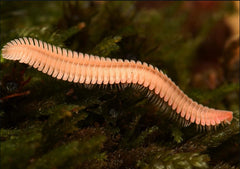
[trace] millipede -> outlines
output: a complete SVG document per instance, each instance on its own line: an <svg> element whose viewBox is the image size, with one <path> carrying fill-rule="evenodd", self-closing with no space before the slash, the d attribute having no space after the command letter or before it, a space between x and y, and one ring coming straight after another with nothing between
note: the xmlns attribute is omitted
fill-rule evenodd
<svg viewBox="0 0 240 169"><path fill-rule="evenodd" d="M90 55L55 46L37 39L24 37L22 38L15 39L9 42L2 48L2 57L9 60L17 60L21 63L27 64L38 70L55 78L71 82L89 85L129 85L140 90L147 90L148 95L153 103L159 107L164 112L168 112L175 119L181 122L182 126L187 126L191 124L196 124L198 128L205 129L215 128L221 124L229 124L233 118L233 112L231 111L213 109L198 103L190 98L165 74L160 70L158 68L144 62L131 60L113 59Z"/></svg>

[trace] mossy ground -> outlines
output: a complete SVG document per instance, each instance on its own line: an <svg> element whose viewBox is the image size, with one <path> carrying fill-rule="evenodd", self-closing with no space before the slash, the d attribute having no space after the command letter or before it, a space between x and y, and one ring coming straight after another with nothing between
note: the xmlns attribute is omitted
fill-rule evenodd
<svg viewBox="0 0 240 169"><path fill-rule="evenodd" d="M225 17L235 12L233 3L229 2L122 2L20 2L7 2L1 1L1 35L0 47L10 40L24 36L33 37L63 47L82 52L106 57L139 60L149 63L161 69L193 99L210 107L234 111L234 118L230 126L220 127L217 131L203 132L198 132L193 124L186 128L181 127L174 121L165 116L139 92L129 87L120 91L116 88L101 89L97 88L87 89L82 86L54 79L23 64L5 60L1 56L0 75L0 100L1 148L1 168L27 169L84 168L111 168L115 169L132 168L171 168L175 169L184 168L239 168L239 84L238 80L239 64L234 60L237 46L226 48L225 44L231 36L230 28L224 21Z"/></svg>

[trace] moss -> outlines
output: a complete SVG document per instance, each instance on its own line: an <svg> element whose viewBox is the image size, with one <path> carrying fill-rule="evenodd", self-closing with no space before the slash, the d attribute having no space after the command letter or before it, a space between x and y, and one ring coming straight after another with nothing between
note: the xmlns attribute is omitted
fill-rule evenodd
<svg viewBox="0 0 240 169"><path fill-rule="evenodd" d="M145 98L144 94L129 87L120 90L116 87L104 89L94 87L89 89L84 86L57 80L23 64L9 61L0 58L0 100L1 148L1 168L26 168L30 169L37 168L45 169L50 168L115 168L236 168L240 164L238 156L239 152L239 83L231 80L229 73L225 73L230 65L220 66L219 60L224 60L224 53L220 54L225 44L224 38L214 37L224 35L229 38L228 30L220 29L225 26L223 20L226 14L234 12L231 2L95 2L80 1L64 2L26 2L22 3L1 1L0 10L1 37L0 47L13 38L28 36L40 39L59 46L86 53L113 58L140 60L152 64L167 73L189 96L203 104L216 108L234 111L234 118L231 124L209 132L200 132L196 130L194 125L184 128L168 118ZM209 65L214 71L210 72L211 82L219 84L210 89L202 83L195 86L199 71L209 69L204 65ZM23 93L16 97L8 97L16 93ZM208 39L217 39L212 45ZM212 36L212 32L219 32ZM206 52L209 57L205 57Z"/></svg>

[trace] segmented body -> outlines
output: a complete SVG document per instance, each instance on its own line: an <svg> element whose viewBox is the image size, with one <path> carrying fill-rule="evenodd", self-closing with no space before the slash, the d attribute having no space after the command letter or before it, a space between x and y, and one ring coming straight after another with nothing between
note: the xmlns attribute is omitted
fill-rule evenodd
<svg viewBox="0 0 240 169"><path fill-rule="evenodd" d="M136 86L141 86L142 88L146 88L154 95L156 104L160 107L170 108L173 115L180 119L184 119L184 124L194 123L200 126L208 126L206 127L216 126L222 123L230 123L233 117L231 111L218 110L201 105L194 101L182 92L177 85L160 70L157 68L139 61L136 62L131 60L113 59L84 54L51 45L36 39L28 38L24 37L24 38L15 39L6 44L2 50L2 56L6 59L13 60L17 60L21 63L24 63L34 67L40 71L58 79L66 80L70 82L88 84L132 84Z"/></svg>

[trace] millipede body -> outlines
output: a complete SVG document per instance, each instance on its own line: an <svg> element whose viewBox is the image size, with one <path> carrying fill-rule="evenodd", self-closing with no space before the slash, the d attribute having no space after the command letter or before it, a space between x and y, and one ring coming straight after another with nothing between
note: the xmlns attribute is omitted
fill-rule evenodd
<svg viewBox="0 0 240 169"><path fill-rule="evenodd" d="M24 37L10 41L3 47L2 52L3 58L11 60L17 60L21 63L27 64L53 77L74 83L106 85L110 84L130 84L139 89L148 90L151 96L153 96L154 103L164 110L169 109L174 117L183 121L184 126L193 123L197 125L197 126L210 128L215 127L220 124L230 123L233 117L232 111L218 110L201 105L194 101L181 91L177 85L160 70L157 68L144 62L129 60L113 59L101 57L80 53L55 46L37 39L29 38Z"/></svg>

